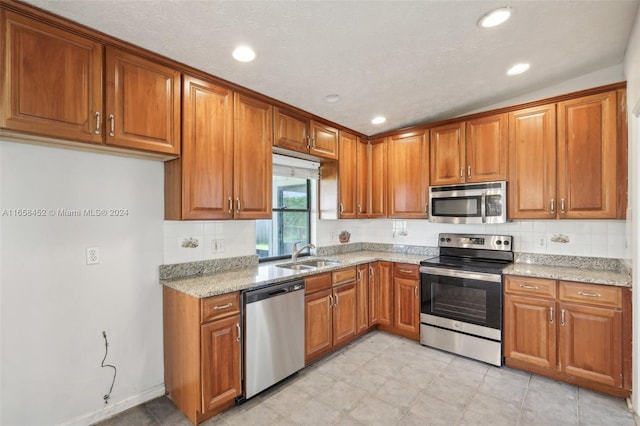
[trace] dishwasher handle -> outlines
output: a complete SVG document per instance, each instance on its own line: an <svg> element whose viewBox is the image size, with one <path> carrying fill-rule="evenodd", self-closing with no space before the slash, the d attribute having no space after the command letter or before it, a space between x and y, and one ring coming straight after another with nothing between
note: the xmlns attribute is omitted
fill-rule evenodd
<svg viewBox="0 0 640 426"><path fill-rule="evenodd" d="M304 290L305 286L303 280L295 280L258 289L245 292L244 295L245 304L254 303L263 300L284 295L288 293L297 291Z"/></svg>

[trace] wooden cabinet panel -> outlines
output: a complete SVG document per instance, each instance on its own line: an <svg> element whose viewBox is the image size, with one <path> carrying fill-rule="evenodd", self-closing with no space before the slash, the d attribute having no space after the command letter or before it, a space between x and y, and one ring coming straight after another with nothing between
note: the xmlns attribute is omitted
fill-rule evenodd
<svg viewBox="0 0 640 426"><path fill-rule="evenodd" d="M234 400L236 396L242 394L240 363L241 350L240 321L240 315L212 322L202 326L201 331L201 370L203 379L202 384L202 392L203 412L214 411L221 405Z"/></svg>
<svg viewBox="0 0 640 426"><path fill-rule="evenodd" d="M369 264L365 264L357 266L356 297L356 330L357 334L361 334L367 331L369 327Z"/></svg>
<svg viewBox="0 0 640 426"><path fill-rule="evenodd" d="M322 290L329 290L332 286L332 272L325 272L327 273L318 274L306 277L304 278L305 284L305 294L313 293Z"/></svg>
<svg viewBox="0 0 640 426"><path fill-rule="evenodd" d="M333 345L332 334L332 315L331 298L332 294L331 289L305 295L305 363L307 364L319 358L330 351Z"/></svg>
<svg viewBox="0 0 640 426"><path fill-rule="evenodd" d="M370 192L369 186L370 178L369 176L371 168L369 164L370 150L369 145L364 141L359 138L356 147L355 168L356 177L355 178L355 207L356 217L368 217L370 210L369 206ZM340 153L340 164L346 163L348 166L349 162L348 163Z"/></svg>
<svg viewBox="0 0 640 426"><path fill-rule="evenodd" d="M274 117L274 146L300 152L308 153L309 147L309 122L308 118L280 108L275 108Z"/></svg>
<svg viewBox="0 0 640 426"><path fill-rule="evenodd" d="M106 108L106 144L116 146L172 154L180 154L180 72L170 68L108 46L106 52L106 86L105 90Z"/></svg>
<svg viewBox="0 0 640 426"><path fill-rule="evenodd" d="M240 303L239 292L235 292L209 297L204 299L200 299L201 305L201 323L204 323L223 318L232 315L240 313Z"/></svg>
<svg viewBox="0 0 640 426"><path fill-rule="evenodd" d="M309 154L331 159L338 159L338 130L332 127L310 120L310 127L311 145L309 150Z"/></svg>
<svg viewBox="0 0 640 426"><path fill-rule="evenodd" d="M420 313L419 284L419 280L396 275L394 278L394 310L394 328L401 334L419 341L420 325L419 317ZM402 264L396 264L394 268L395 269Z"/></svg>
<svg viewBox="0 0 640 426"><path fill-rule="evenodd" d="M389 204L388 209L389 217L416 218L426 218L427 214L428 186L428 144L425 131L421 131L387 137L388 163L388 176Z"/></svg>
<svg viewBox="0 0 640 426"><path fill-rule="evenodd" d="M370 205L367 217L387 217L387 197L388 193L387 186L388 166L387 161L387 147L386 138L379 138L370 141L369 156L370 171L368 179L370 183L369 188L369 197Z"/></svg>
<svg viewBox="0 0 640 426"><path fill-rule="evenodd" d="M508 120L507 113L466 121L465 157L466 161L466 182L481 182L501 180L507 180Z"/></svg>
<svg viewBox="0 0 640 426"><path fill-rule="evenodd" d="M512 295L508 294L505 296L504 311L504 354L508 358L525 362L529 364L548 369L556 369L556 346L555 301L538 298Z"/></svg>
<svg viewBox="0 0 640 426"><path fill-rule="evenodd" d="M230 200L233 196L233 94L231 90L190 76L183 76L183 146L181 158L167 163L166 169L174 169L180 165L173 180L178 182L168 182L164 190L168 192L177 183L176 194L166 194L165 201L168 210L173 207L182 205L181 213L168 214L167 219L230 219L233 215ZM170 175L171 171L167 170L166 174Z"/></svg>
<svg viewBox="0 0 640 426"><path fill-rule="evenodd" d="M375 325L379 323L380 315L380 284L379 277L380 269L379 262L369 263L369 279L368 283L369 301L369 325Z"/></svg>
<svg viewBox="0 0 640 426"><path fill-rule="evenodd" d="M340 132L340 161L338 162L339 200L339 218L344 219L357 218L357 188L358 178L361 172L361 165L358 160L359 142L358 138L354 135L344 132ZM366 168L366 162L364 166Z"/></svg>
<svg viewBox="0 0 640 426"><path fill-rule="evenodd" d="M393 326L393 299L392 264L391 262L381 261L378 266L378 276L377 280L378 290L378 324L382 325Z"/></svg>
<svg viewBox="0 0 640 426"><path fill-rule="evenodd" d="M4 68L2 74L2 98L0 112L0 127L23 132L98 144L102 144L104 120L102 91L103 45L82 37L2 9L1 13L2 48Z"/></svg>
<svg viewBox="0 0 640 426"><path fill-rule="evenodd" d="M601 307L622 308L623 306L622 288L611 286L597 285L582 283L560 281L558 289L558 299L562 301L573 302L596 305Z"/></svg>
<svg viewBox="0 0 640 426"><path fill-rule="evenodd" d="M351 282L355 281L357 276L356 271L356 267L349 267L332 272L332 282L334 286Z"/></svg>
<svg viewBox="0 0 640 426"><path fill-rule="evenodd" d="M436 185L453 184L465 181L465 131L464 122L435 127L430 130L430 185Z"/></svg>
<svg viewBox="0 0 640 426"><path fill-rule="evenodd" d="M560 314L561 318L559 330L560 368L562 372L610 386L621 387L623 379L622 374L622 312L618 310L564 303L559 303Z"/></svg>
<svg viewBox="0 0 640 426"><path fill-rule="evenodd" d="M551 279L515 276L505 276L505 292L510 293L555 299L556 297L556 280Z"/></svg>
<svg viewBox="0 0 640 426"><path fill-rule="evenodd" d="M356 314L357 306L356 283L354 282L348 284L344 284L333 288L333 345L338 346L351 340L357 335Z"/></svg>
<svg viewBox="0 0 640 426"><path fill-rule="evenodd" d="M509 173L508 196L508 217L512 219L549 219L554 218L559 204L556 195L556 133L555 129L556 117L556 107L554 103L513 112L509 114Z"/></svg>
<svg viewBox="0 0 640 426"><path fill-rule="evenodd" d="M239 219L270 219L272 214L272 124L273 110L270 104L236 93L234 105L234 185L235 209L234 218Z"/></svg>
<svg viewBox="0 0 640 426"><path fill-rule="evenodd" d="M617 167L626 167L626 164L617 165L617 134L616 91L579 98L558 103L558 119L557 123L558 143L558 160L557 164L558 176L558 198L560 199L559 214L560 218L616 218L617 214L616 196L617 192Z"/></svg>

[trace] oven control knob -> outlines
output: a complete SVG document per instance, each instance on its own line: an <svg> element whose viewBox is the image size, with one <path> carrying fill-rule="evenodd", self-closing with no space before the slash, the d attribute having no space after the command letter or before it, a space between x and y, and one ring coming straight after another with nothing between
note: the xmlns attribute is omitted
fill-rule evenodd
<svg viewBox="0 0 640 426"><path fill-rule="evenodd" d="M444 242L445 240L444 236L443 238L442 236L440 239L441 242Z"/></svg>
<svg viewBox="0 0 640 426"><path fill-rule="evenodd" d="M497 240L496 243L496 245L502 245L502 241L501 240Z"/></svg>
<svg viewBox="0 0 640 426"><path fill-rule="evenodd" d="M503 245L504 244L505 245L509 245L509 241L504 241Z"/></svg>
<svg viewBox="0 0 640 426"><path fill-rule="evenodd" d="M446 242L451 242L451 238L447 237L446 240Z"/></svg>

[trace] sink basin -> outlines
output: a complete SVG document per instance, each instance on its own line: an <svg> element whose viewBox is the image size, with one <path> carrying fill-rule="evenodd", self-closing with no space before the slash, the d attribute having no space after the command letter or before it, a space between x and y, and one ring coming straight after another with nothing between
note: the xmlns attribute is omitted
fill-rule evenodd
<svg viewBox="0 0 640 426"><path fill-rule="evenodd" d="M341 263L341 262L335 260L323 259L312 259L310 260L302 261L295 263L286 263L275 265L278 267L290 269L295 270L309 270L327 266L337 265Z"/></svg>

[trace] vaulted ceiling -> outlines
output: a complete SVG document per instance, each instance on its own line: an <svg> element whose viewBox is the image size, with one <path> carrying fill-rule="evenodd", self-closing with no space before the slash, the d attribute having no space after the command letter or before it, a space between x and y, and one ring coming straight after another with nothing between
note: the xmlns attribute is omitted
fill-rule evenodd
<svg viewBox="0 0 640 426"><path fill-rule="evenodd" d="M269 1L161 0L27 0L34 5L235 83L280 100L368 135L417 123L450 117L621 63L638 7L638 0L571 1L567 0L508 1ZM487 29L477 25L478 19L493 8L511 6L514 15L504 25ZM231 56L232 49L241 44L251 45L258 54L254 62L238 63ZM505 70L517 62L530 62L531 70L518 76L508 77ZM386 123L375 126L369 121L376 115L387 116ZM326 103L325 96L338 93L339 101Z"/></svg>

